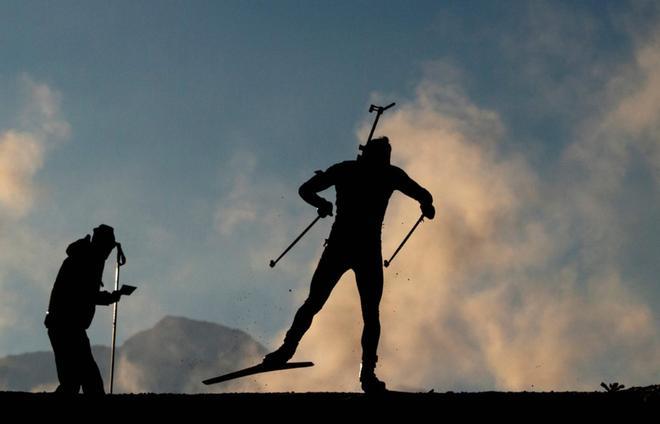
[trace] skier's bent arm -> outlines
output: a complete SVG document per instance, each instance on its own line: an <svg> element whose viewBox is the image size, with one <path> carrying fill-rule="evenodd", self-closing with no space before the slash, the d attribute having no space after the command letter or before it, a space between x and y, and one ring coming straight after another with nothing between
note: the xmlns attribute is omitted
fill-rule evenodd
<svg viewBox="0 0 660 424"><path fill-rule="evenodd" d="M317 194L317 193L326 189L335 184L331 176L330 170L325 172L317 170L315 175L307 181L301 185L298 191L301 198L311 205L317 208L319 215L323 217L330 215L332 215L332 203Z"/></svg>
<svg viewBox="0 0 660 424"><path fill-rule="evenodd" d="M416 182L411 178L400 168L396 168L395 175L394 188L400 191L404 194L418 201L420 204L423 214L429 219L433 219L435 212L433 205L433 199L431 193Z"/></svg>

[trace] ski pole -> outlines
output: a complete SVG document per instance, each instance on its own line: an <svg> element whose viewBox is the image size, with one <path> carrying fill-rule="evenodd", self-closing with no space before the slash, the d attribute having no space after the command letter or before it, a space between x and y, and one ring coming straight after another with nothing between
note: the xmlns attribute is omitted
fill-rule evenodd
<svg viewBox="0 0 660 424"><path fill-rule="evenodd" d="M374 111L378 112L377 113L376 117L372 126L367 142L371 140L376 127L380 116L383 112L392 107L396 104L394 102L385 107L381 106L371 105L370 104L369 113L371 113Z"/></svg>
<svg viewBox="0 0 660 424"><path fill-rule="evenodd" d="M321 217L319 214L312 222L311 222L293 242L289 245L277 259L273 260L271 260L269 264L272 269L279 261L308 231Z"/></svg>
<svg viewBox="0 0 660 424"><path fill-rule="evenodd" d="M110 386L109 393L113 394L114 372L115 354L116 332L117 324L118 302L115 301L113 311L113 324L112 337L111 360L111 365ZM126 263L126 258L121 247L121 243L116 243L117 251L117 255L115 273L115 291L119 290L119 281L120 267Z"/></svg>
<svg viewBox="0 0 660 424"><path fill-rule="evenodd" d="M401 249L415 230L419 224L423 221L424 215L422 214L412 228L408 233L395 251L392 255L389 260L385 260L384 263L384 267L388 267L397 254Z"/></svg>

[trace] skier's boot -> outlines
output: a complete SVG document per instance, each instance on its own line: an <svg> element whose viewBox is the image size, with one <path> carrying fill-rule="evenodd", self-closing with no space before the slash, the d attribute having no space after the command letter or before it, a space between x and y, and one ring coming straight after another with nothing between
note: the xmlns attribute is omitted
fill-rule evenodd
<svg viewBox="0 0 660 424"><path fill-rule="evenodd" d="M271 366L276 367L285 364L288 360L292 358L299 344L285 341L278 349L268 354L263 358L262 363L267 366Z"/></svg>
<svg viewBox="0 0 660 424"><path fill-rule="evenodd" d="M387 392L386 385L385 383L377 378L375 374L375 362L364 362L361 364L360 375L360 380L362 389L366 394L383 393Z"/></svg>

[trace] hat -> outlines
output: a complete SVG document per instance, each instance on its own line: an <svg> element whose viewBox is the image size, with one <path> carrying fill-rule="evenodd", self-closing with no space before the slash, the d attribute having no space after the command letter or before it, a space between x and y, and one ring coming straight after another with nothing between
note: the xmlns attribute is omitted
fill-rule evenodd
<svg viewBox="0 0 660 424"><path fill-rule="evenodd" d="M93 234L92 238L97 242L106 242L113 245L117 242L116 241L113 228L105 224L102 224L97 227L93 229Z"/></svg>

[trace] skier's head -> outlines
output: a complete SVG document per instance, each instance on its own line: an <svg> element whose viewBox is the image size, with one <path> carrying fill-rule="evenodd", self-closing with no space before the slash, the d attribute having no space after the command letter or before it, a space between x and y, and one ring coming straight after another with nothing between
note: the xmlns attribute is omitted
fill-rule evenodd
<svg viewBox="0 0 660 424"><path fill-rule="evenodd" d="M371 165L386 165L390 163L391 147L388 137L382 136L384 137L375 138L370 140L364 145L359 146L361 153L358 157L358 160Z"/></svg>
<svg viewBox="0 0 660 424"><path fill-rule="evenodd" d="M95 228L94 228L91 242L95 250L106 260L112 250L116 245L116 241L113 228L104 224L102 224Z"/></svg>

